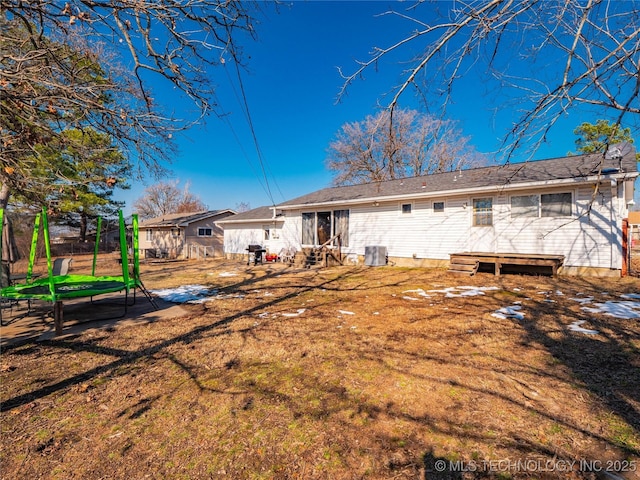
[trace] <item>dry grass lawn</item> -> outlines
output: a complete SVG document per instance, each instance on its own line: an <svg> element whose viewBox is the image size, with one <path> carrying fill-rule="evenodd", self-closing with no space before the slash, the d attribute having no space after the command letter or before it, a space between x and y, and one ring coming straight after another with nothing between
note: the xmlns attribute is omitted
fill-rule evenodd
<svg viewBox="0 0 640 480"><path fill-rule="evenodd" d="M640 321L586 311L576 298L593 297L593 302L622 301L619 295L640 292L638 278L607 279L479 274L471 278L448 275L442 270L383 267L342 267L305 271L277 264L248 267L241 262L218 261L145 264L142 277L148 289L201 283L219 289L212 301L187 306L187 316L127 328L89 329L81 334L5 348L1 357L1 477L8 479L189 479L212 478L246 479L537 478L639 478L640 462ZM461 286L493 288L472 296L448 296L442 289ZM525 318L498 318L492 313L509 306L520 306ZM581 327L601 332L595 336L569 330L570 324L585 319Z"/></svg>

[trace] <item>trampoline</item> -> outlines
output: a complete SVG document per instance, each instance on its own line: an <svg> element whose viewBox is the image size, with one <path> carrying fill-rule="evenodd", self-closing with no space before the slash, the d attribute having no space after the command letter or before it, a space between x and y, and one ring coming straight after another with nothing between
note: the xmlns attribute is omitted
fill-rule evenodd
<svg viewBox="0 0 640 480"><path fill-rule="evenodd" d="M54 306L54 319L56 335L62 334L63 314L63 300L97 296L109 293L121 292L125 293L123 317L127 310L129 292L133 291L134 303L136 289L141 290L150 302L154 309L158 309L157 305L142 283L139 272L138 216L132 215L132 239L133 261L131 275L129 271L129 260L127 252L126 229L122 211L119 212L120 260L122 267L122 275L112 276L95 276L101 225L101 217L98 222L95 247L91 274L76 274L54 275L52 265L47 214L44 209L36 216L33 234L29 262L25 282L10 285L0 290L0 298L14 300L42 300L51 302ZM48 276L34 279L32 274L35 261L39 231L42 223L45 250L47 257ZM0 208L0 230L5 212Z"/></svg>

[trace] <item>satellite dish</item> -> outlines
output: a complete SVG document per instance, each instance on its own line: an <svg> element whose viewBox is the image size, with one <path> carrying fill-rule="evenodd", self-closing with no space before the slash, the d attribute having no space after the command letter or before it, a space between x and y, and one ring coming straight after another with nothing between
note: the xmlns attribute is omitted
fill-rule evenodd
<svg viewBox="0 0 640 480"><path fill-rule="evenodd" d="M622 154L621 150L617 147L613 146L615 147L610 147L607 151L605 157L607 159L617 159L622 158Z"/></svg>
<svg viewBox="0 0 640 480"><path fill-rule="evenodd" d="M630 152L632 148L630 144L626 142L622 142L609 147L604 157L609 160L613 160L620 159Z"/></svg>

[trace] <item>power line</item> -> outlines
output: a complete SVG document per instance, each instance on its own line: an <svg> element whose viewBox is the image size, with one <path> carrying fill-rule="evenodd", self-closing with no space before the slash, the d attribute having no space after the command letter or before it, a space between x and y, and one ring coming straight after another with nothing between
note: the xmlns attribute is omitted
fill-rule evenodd
<svg viewBox="0 0 640 480"><path fill-rule="evenodd" d="M234 58L234 66L240 89L241 97L242 103L241 101L242 108L249 126L256 151L262 174L265 184L263 188L266 188L266 192L273 206L276 205L271 190L268 177L267 175L265 161L258 141L253 122L249 108L248 102L240 70L237 62Z"/></svg>

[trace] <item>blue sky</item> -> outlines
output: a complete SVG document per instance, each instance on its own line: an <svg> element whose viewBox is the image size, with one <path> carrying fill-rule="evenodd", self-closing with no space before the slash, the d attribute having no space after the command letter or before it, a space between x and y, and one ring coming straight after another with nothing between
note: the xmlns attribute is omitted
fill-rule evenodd
<svg viewBox="0 0 640 480"><path fill-rule="evenodd" d="M211 72L217 91L217 100L228 115L224 121L214 117L177 138L180 152L169 167L173 173L166 180L179 179L182 188L188 181L190 192L196 195L211 209L235 208L241 201L253 207L282 202L330 185L331 173L325 167L326 149L343 124L362 120L377 111L377 106L388 101L390 91L400 83L409 53L403 58L390 58L349 87L347 96L337 105L336 99L343 82L337 67L351 74L357 67L356 60L367 60L374 46L385 47L406 36L416 27L410 21L389 15L379 16L384 11L407 8L408 2L374 1L297 1L281 6L279 13L274 12L270 3L263 3L264 13L257 25L258 42L242 42L249 69L242 71L242 80L266 175L266 181L239 96L240 87L231 64ZM457 93L448 118L455 121L479 152L488 153L495 151L513 119L503 113L494 117L497 95L470 73ZM539 159L562 156L575 148L573 129L583 121L593 122L599 117L573 114L557 124L544 147L534 157ZM137 182L130 191L116 191L116 199L126 201L125 213L130 213L133 202L153 180L146 184ZM409 94L401 101L401 106L414 108L418 105ZM157 96L170 107L170 94Z"/></svg>

